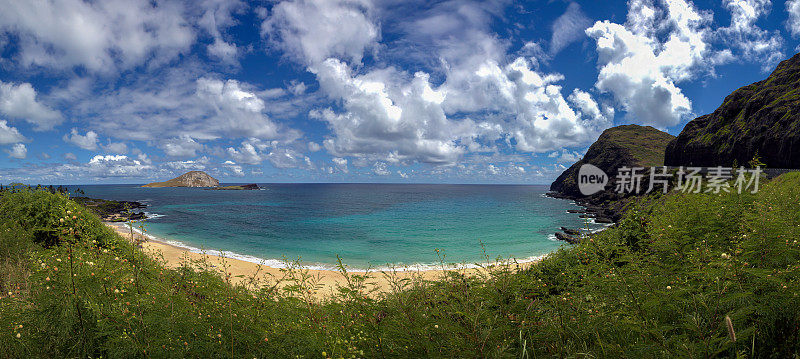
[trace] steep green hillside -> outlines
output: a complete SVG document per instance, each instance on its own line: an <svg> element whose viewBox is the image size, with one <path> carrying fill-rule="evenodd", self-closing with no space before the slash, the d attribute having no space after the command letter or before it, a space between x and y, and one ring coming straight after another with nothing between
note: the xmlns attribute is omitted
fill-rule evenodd
<svg viewBox="0 0 800 359"><path fill-rule="evenodd" d="M800 53L782 62L767 79L741 88L726 97L722 105L715 112L700 117L688 123L678 137L670 143L666 150L665 161L667 165L719 166L744 165L758 155L767 166L774 168L800 168Z"/></svg>
<svg viewBox="0 0 800 359"><path fill-rule="evenodd" d="M584 157L566 170L551 184L550 190L569 197L583 197L577 187L577 176L579 168L586 163L594 165L601 169L613 178L616 174L618 168L625 166L639 166L646 167L664 165L664 150L669 142L675 137L652 127L635 125L622 125L605 130L595 143L591 145Z"/></svg>

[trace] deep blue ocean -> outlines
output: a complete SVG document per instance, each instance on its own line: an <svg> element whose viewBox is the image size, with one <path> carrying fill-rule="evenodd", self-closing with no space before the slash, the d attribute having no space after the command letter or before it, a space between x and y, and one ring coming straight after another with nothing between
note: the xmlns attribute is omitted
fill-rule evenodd
<svg viewBox="0 0 800 359"><path fill-rule="evenodd" d="M279 266L282 258L299 259L303 265L313 268L333 268L339 255L349 267L356 268L435 264L440 262L436 248L446 263L467 264L486 262L483 247L491 260L501 257L528 260L554 251L564 243L555 240L553 234L559 227L584 228L588 225L575 214L568 214L565 210L579 208L569 201L545 197L547 186L525 185L311 184L260 184L262 191L214 191L195 188L142 188L135 185L93 185L79 186L89 197L143 202L148 205L146 212L155 217L145 221L148 233L163 240L196 250L223 251L232 256L253 261L266 260L266 265ZM589 224L590 229L599 229L601 225Z"/></svg>

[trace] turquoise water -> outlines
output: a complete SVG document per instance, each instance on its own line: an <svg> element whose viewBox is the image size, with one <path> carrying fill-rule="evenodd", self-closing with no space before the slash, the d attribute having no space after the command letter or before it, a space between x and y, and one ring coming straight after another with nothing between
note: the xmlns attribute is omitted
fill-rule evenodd
<svg viewBox="0 0 800 359"><path fill-rule="evenodd" d="M147 212L156 216L146 223L149 234L190 248L227 251L230 255L253 261L265 260L268 265L277 266L282 258L295 259L312 268L333 268L338 254L347 265L356 268L414 265L434 265L440 261L436 248L446 263L468 264L485 261L483 247L491 260L501 257L528 260L552 252L564 243L554 240L552 234L562 226L574 228L586 227L586 223L575 214L565 212L578 207L568 201L545 197L547 186L475 185L335 184L262 184L263 191L210 191L194 188L142 188L131 185L81 186L88 196L108 199L133 200L148 204ZM591 224L592 230L603 227Z"/></svg>

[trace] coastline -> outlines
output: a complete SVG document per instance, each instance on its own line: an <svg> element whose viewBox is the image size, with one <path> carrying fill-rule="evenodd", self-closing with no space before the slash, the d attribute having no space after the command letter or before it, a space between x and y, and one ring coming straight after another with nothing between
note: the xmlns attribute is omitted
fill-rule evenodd
<svg viewBox="0 0 800 359"><path fill-rule="evenodd" d="M167 240L142 233L134 228L133 233L122 223L103 222L124 238L137 241L144 252L157 259L162 259L168 268L176 268L188 262L202 262L222 275L228 274L233 284L252 286L274 285L280 279L287 279L288 273L286 266L278 266L260 258L250 257L246 260L232 257L222 251L196 251L186 247L172 244ZM470 276L485 274L490 267L507 266L514 270L524 269L539 262L544 256L528 258L521 262L515 260L507 263L494 263L484 267L473 265L446 266L440 269L435 269L429 266L412 266L392 268L379 268L371 270L367 273L363 270L347 268L349 274L367 275L367 291L375 295L392 291L394 281L429 281L441 279L449 272L456 272ZM346 285L346 278L339 270L304 268L298 268L315 282L317 289L310 293L315 300L322 300L335 296L338 287ZM284 281L279 287L290 284Z"/></svg>

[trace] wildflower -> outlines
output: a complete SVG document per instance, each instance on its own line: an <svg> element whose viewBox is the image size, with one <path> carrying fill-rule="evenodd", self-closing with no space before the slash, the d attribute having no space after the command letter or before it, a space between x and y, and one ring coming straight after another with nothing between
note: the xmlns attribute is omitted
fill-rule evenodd
<svg viewBox="0 0 800 359"><path fill-rule="evenodd" d="M722 253L721 256L721 258L725 259L729 259L730 257L731 256L726 253Z"/></svg>
<svg viewBox="0 0 800 359"><path fill-rule="evenodd" d="M59 220L60 223L64 223L64 219L62 218L60 219Z"/></svg>
<svg viewBox="0 0 800 359"><path fill-rule="evenodd" d="M19 333L17 333L16 336L16 338L19 338L17 339L21 338L21 334Z"/></svg>
<svg viewBox="0 0 800 359"><path fill-rule="evenodd" d="M671 290L672 289L671 286L667 286L666 288L667 290Z"/></svg>
<svg viewBox="0 0 800 359"><path fill-rule="evenodd" d="M438 329L439 325L438 327L438 323L437 325L434 325L434 328Z"/></svg>
<svg viewBox="0 0 800 359"><path fill-rule="evenodd" d="M327 353L324 351L321 353L323 357L327 357Z"/></svg>

